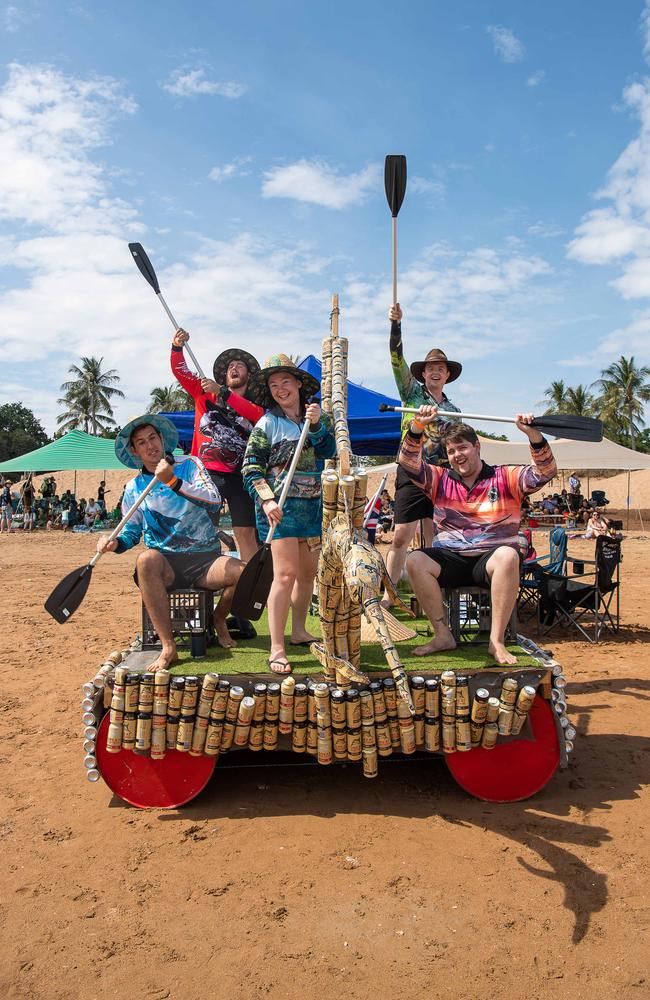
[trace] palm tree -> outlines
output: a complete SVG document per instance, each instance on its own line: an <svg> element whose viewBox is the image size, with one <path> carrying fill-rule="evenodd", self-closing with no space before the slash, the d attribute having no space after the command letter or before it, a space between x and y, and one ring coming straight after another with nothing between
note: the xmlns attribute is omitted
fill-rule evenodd
<svg viewBox="0 0 650 1000"><path fill-rule="evenodd" d="M77 377L73 380L63 383L60 388L64 394L58 401L69 408L56 419L59 425L65 425L67 430L84 424L84 429L95 435L106 430L115 425L111 403L113 397L124 398L124 393L114 386L121 379L115 370L102 371L103 358L81 357L81 366L71 364L69 372Z"/></svg>
<svg viewBox="0 0 650 1000"><path fill-rule="evenodd" d="M601 391L597 402L603 419L619 426L629 440L632 449L636 450L636 441L645 423L643 404L650 401L650 368L646 366L638 367L635 363L634 357L626 358L622 355L618 361L614 362L601 372L601 377L593 384Z"/></svg>
<svg viewBox="0 0 650 1000"><path fill-rule="evenodd" d="M545 391L544 398L539 405L546 405L547 409L543 412L548 413L556 413L565 412L567 403L567 388L563 380L552 381L550 386Z"/></svg>
<svg viewBox="0 0 650 1000"><path fill-rule="evenodd" d="M148 408L148 412L154 413L183 411L188 409L192 409L194 404L191 396L177 382L169 386L157 386L152 389L150 395L150 403Z"/></svg>
<svg viewBox="0 0 650 1000"><path fill-rule="evenodd" d="M563 405L566 413L582 416L591 416L594 411L594 398L589 392L589 387L581 384L574 387L568 387L566 391L566 397Z"/></svg>

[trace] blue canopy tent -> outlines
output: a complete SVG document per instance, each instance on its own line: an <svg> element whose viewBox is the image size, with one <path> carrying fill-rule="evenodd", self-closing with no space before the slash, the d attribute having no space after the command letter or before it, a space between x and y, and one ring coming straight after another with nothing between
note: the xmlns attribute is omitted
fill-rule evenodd
<svg viewBox="0 0 650 1000"><path fill-rule="evenodd" d="M353 453L357 455L396 455L399 447L401 413L380 413L378 409L380 404L400 405L399 400L348 381L348 422ZM172 421L178 430L181 447L189 449L193 438L194 416L193 411L163 414ZM322 376L322 367L320 362L315 356L310 354L301 361L299 367L321 381Z"/></svg>

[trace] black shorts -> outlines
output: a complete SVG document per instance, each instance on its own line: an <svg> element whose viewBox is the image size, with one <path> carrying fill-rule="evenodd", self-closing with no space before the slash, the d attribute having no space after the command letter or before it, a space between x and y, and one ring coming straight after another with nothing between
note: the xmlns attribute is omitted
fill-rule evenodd
<svg viewBox="0 0 650 1000"><path fill-rule="evenodd" d="M433 547L422 550L441 566L441 572L438 578L439 585L443 588L448 587L475 586L489 588L490 581L486 571L486 565L496 548L479 555L463 555L454 549L439 547ZM521 564L521 553L518 552L519 558Z"/></svg>
<svg viewBox="0 0 650 1000"><path fill-rule="evenodd" d="M174 572L174 578L167 590L193 588L198 586L197 581L203 578L209 568L221 554L219 550L207 552L174 553L160 552L164 557ZM133 576L135 582L139 587L136 567Z"/></svg>
<svg viewBox="0 0 650 1000"><path fill-rule="evenodd" d="M397 470L394 506L394 525L404 524L427 519L431 520L433 516L433 504L429 496L418 486L413 483L404 469L400 466Z"/></svg>
<svg viewBox="0 0 650 1000"><path fill-rule="evenodd" d="M230 473L209 469L208 471L223 500L227 501L233 527L255 527L255 508L253 500L245 490L241 473Z"/></svg>

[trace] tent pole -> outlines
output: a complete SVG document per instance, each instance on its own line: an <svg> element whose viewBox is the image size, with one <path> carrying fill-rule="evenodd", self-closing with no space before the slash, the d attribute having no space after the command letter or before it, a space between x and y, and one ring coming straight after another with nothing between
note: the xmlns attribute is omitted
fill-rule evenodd
<svg viewBox="0 0 650 1000"><path fill-rule="evenodd" d="M77 471L75 468L74 473L74 480L73 493L76 499L77 481Z"/></svg>
<svg viewBox="0 0 650 1000"><path fill-rule="evenodd" d="M587 475L587 499L591 498L590 497L590 478L588 473Z"/></svg>
<svg viewBox="0 0 650 1000"><path fill-rule="evenodd" d="M627 510L626 531L630 532L629 531L630 527L630 487L631 473L628 469L627 480L627 495L626 504Z"/></svg>

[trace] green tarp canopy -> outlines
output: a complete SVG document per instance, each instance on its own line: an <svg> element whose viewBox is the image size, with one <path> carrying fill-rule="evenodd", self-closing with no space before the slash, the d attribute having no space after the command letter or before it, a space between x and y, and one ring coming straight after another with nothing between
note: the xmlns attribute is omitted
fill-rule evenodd
<svg viewBox="0 0 650 1000"><path fill-rule="evenodd" d="M33 451L0 464L0 473L11 473L32 472L36 473L90 470L117 470L126 471L126 467L116 458L113 440L95 437L79 430L72 430L62 437L47 445ZM175 454L180 455L183 451L176 449Z"/></svg>

